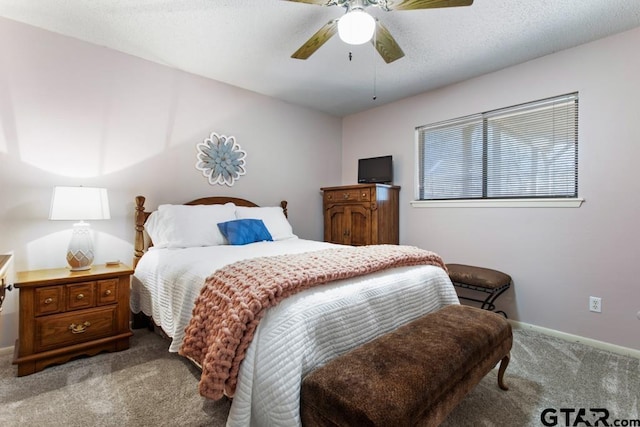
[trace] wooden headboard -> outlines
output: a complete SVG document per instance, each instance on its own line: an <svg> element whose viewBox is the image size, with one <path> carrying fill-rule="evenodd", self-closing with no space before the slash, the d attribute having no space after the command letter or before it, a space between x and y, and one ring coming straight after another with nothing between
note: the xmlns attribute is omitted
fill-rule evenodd
<svg viewBox="0 0 640 427"><path fill-rule="evenodd" d="M142 256L151 245L145 240L144 231L144 225L151 212L145 211L144 203L146 199L142 196L135 197L135 233L134 248L133 267L135 267ZM206 197L193 200L183 204L188 205L204 205L225 204L231 202L238 206L251 207L258 207L258 205L250 201L241 198L227 197ZM285 216L288 216L287 207L287 201L281 201L280 204L283 210Z"/></svg>

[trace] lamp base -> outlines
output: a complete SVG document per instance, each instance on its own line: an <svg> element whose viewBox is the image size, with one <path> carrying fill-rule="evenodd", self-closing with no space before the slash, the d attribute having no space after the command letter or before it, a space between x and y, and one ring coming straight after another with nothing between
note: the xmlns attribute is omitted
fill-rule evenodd
<svg viewBox="0 0 640 427"><path fill-rule="evenodd" d="M74 267L73 267L70 262L69 264L71 268L68 270L73 271L84 271L89 270L92 268L92 264L86 266Z"/></svg>
<svg viewBox="0 0 640 427"><path fill-rule="evenodd" d="M73 225L72 237L68 249L66 259L72 271L84 271L90 269L94 259L94 253L93 244L90 227L88 223L82 221Z"/></svg>

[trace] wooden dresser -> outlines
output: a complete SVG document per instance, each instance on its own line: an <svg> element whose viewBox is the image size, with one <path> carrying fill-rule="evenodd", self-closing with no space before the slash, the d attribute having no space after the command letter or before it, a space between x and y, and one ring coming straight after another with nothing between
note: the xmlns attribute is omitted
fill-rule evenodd
<svg viewBox="0 0 640 427"><path fill-rule="evenodd" d="M129 338L132 334L129 325L129 299L130 275L134 272L130 267L120 264L115 266L95 265L90 270L73 272L66 268L18 272L15 287L19 289L19 337L15 346L13 365L18 364L18 376L28 375L41 370L52 364L63 363L78 355L94 355L102 351L119 351L129 348Z"/></svg>
<svg viewBox="0 0 640 427"><path fill-rule="evenodd" d="M359 184L356 185L320 188L323 192L324 227L324 240L328 242L351 245L390 244L399 244L399 195L400 187L396 186L379 184Z"/></svg>

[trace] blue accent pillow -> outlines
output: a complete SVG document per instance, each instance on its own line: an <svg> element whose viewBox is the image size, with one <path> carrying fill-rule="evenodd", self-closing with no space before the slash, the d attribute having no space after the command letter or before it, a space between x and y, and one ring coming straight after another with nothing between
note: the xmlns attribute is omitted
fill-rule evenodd
<svg viewBox="0 0 640 427"><path fill-rule="evenodd" d="M216 224L220 231L225 237L231 245L243 245L255 242L266 241L273 241L272 237L262 220L258 219L239 219Z"/></svg>

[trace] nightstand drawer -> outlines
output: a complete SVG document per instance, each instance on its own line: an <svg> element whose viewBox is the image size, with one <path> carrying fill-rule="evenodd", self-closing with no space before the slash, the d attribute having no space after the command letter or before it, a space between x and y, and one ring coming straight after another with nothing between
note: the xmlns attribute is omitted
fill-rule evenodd
<svg viewBox="0 0 640 427"><path fill-rule="evenodd" d="M63 290L63 286L55 286L49 287L39 288L35 290L35 315L39 316L47 314L52 314L64 311Z"/></svg>
<svg viewBox="0 0 640 427"><path fill-rule="evenodd" d="M93 307L95 304L94 292L95 286L95 282L87 282L71 285L67 285L67 310L73 310Z"/></svg>
<svg viewBox="0 0 640 427"><path fill-rule="evenodd" d="M102 305L115 303L117 301L118 289L118 279L110 279L108 280L102 280L97 282L98 290L98 300L97 304Z"/></svg>
<svg viewBox="0 0 640 427"><path fill-rule="evenodd" d="M113 334L117 330L116 319L116 306L109 306L111 307L100 308L89 310L43 317L36 319L35 326L35 343L36 351L41 351L83 342Z"/></svg>

